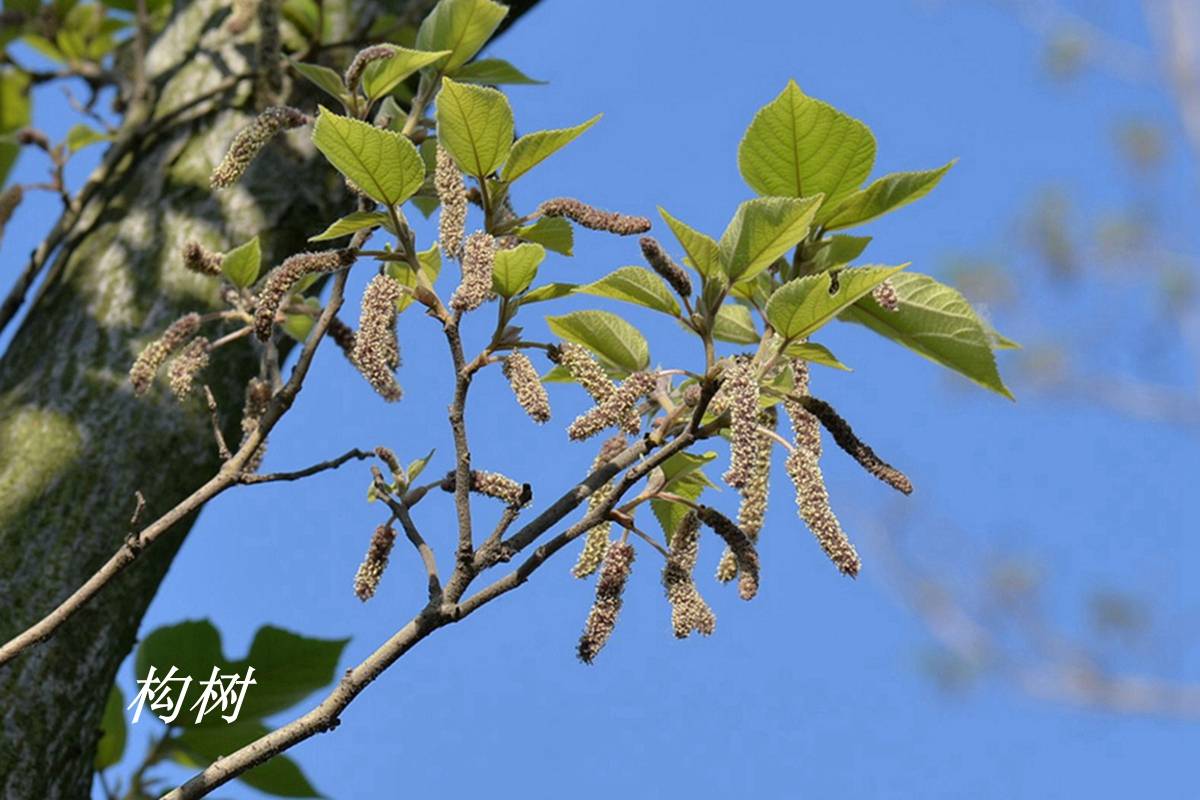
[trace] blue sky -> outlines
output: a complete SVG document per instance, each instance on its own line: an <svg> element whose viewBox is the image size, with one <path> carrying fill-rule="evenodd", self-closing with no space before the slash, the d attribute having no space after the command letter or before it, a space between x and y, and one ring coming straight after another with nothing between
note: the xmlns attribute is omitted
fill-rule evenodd
<svg viewBox="0 0 1200 800"><path fill-rule="evenodd" d="M832 447L824 463L835 505L864 556L864 574L855 582L837 575L797 519L788 485L777 484L762 541L763 587L758 600L742 604L729 589L700 582L719 619L711 639L673 641L652 553L641 553L616 635L592 668L579 665L573 651L593 590L566 575L575 553L564 553L519 591L418 646L345 712L341 728L293 750L314 783L335 798L396 795L634 797L1185 797L1195 790L1191 764L1200 736L1192 723L1065 709L989 681L959 696L941 693L920 666L932 640L884 579L866 532L907 515L908 547L919 554L927 543L954 580L972 580L974 563L955 573L955 550L1030 554L1051 566L1047 605L1070 624L1087 590L1109 585L1149 596L1168 621L1169 659L1128 659L1133 667L1181 677L1200 666L1183 644L1196 629L1197 592L1187 578L1200 553L1187 522L1200 458L1193 433L1024 396L1016 405L944 377L940 369L858 328L837 327L817 336L856 372L817 371L813 391L832 402L880 453L912 476L917 494L899 501ZM880 143L876 174L960 161L930 198L870 226L869 259L942 275L946 256L967 251L1011 260L1014 274L1029 275L1012 240L1012 220L1047 181L1077 189L1084 212L1099 213L1118 204L1130 181L1113 167L1109 125L1120 114L1145 115L1166 124L1177 161L1183 145L1166 97L1105 78L1087 77L1068 88L1046 82L1036 39L1010 15L983 4L884 2L597 3L544 2L491 49L550 85L510 91L520 130L572 125L603 110L602 123L521 182L519 209L558 194L649 216L659 204L700 229L719 234L737 203L751 195L737 173L736 146L753 113L794 77L805 90L868 122ZM420 606L424 584L412 553L399 547L377 597L364 606L350 593L351 579L381 510L362 501L368 473L351 467L298 486L247 487L224 496L203 513L146 617L143 629L208 616L222 629L227 653L241 655L262 622L317 636L352 636L344 665L359 661ZM273 437L266 468L297 468L355 446L390 445L407 460L439 447L431 471L450 467L444 412L449 382L443 342L430 321L411 311L401 321L403 403L385 406L331 347L321 350L308 389ZM552 387L555 420L541 430L528 424L496 370L479 378L469 409L475 464L532 482L538 499L552 498L590 463L593 448L568 445L561 427L585 406L578 388ZM1019 340L1068 335L1112 310L1113 296L1071 297L1042 286L1033 303L993 322ZM550 256L540 277L575 281L639 261L636 242L581 232L574 259ZM1159 184L1172 248L1194 252L1195 174L1180 170ZM637 312L617 309L644 328L662 365L690 366L697 356L681 332ZM1086 351L1089 363L1167 382L1180 380L1169 359L1145 366L1103 339ZM447 563L453 509L437 496L414 515ZM1138 13L1109 2L1104 23L1135 42L1148 40ZM38 124L62 132L74 121L62 101L44 93ZM4 249L8 272L34 242L32 226L11 227ZM491 325L482 317L468 335L477 348ZM719 552L709 544L699 574L709 575ZM25 158L19 175L33 180L35 159ZM255 796L235 783L221 797ZM1133 295L1131 316L1150 300ZM568 307L608 307L593 298Z"/></svg>

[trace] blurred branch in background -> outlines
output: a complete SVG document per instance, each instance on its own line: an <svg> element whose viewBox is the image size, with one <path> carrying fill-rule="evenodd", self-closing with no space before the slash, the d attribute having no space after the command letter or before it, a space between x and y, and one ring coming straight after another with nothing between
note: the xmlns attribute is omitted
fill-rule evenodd
<svg viewBox="0 0 1200 800"><path fill-rule="evenodd" d="M1193 0L1143 0L1146 44L1101 25L1098 4L1069 4L1043 0L989 0L989 4L1010 13L1041 41L1045 75L1061 87L1084 76L1135 84L1163 101L1177 119L1148 119L1127 109L1112 107L1113 163L1095 167L1113 172L1122 191L1116 210L1087 208L1091 198L1065 184L1044 187L991 253L955 255L947 265L949 276L973 302L986 304L1023 343L1018 395L1031 400L1048 399L1063 406L1099 408L1124 418L1169 426L1194 435L1200 424L1200 253L1189 251L1191 230L1178 219L1195 215L1196 186L1182 215L1161 189L1166 178L1195 175L1200 163L1200 5ZM1200 718L1200 675L1188 680L1184 664L1195 637L1166 620L1169 602L1158 593L1153 601L1098 586L1052 604L1046 595L1052 568L1046 556L1017 557L1006 539L1005 552L971 553L979 539L925 512L919 517L890 509L875 522L869 547L888 584L914 611L938 645L924 664L939 686L952 691L997 678L1034 698L1115 713ZM1052 296L1056 313L1043 315L1036 305L1039 295ZM944 534L942 555L929 557L928 538ZM1095 136L1092 131L1063 131L1062 136Z"/></svg>

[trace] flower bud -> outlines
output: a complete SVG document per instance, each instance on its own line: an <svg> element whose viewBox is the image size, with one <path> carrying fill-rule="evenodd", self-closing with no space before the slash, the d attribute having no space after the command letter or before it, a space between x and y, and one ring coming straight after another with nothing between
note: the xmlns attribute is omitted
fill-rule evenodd
<svg viewBox="0 0 1200 800"><path fill-rule="evenodd" d="M657 274L661 276L682 297L690 296L692 292L692 286L689 277L682 267L675 263L668 255L654 237L645 236L639 240L640 247L647 262Z"/></svg>

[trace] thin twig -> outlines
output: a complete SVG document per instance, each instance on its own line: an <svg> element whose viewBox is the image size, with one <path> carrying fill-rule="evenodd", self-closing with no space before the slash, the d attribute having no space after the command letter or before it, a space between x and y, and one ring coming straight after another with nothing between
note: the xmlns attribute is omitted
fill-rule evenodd
<svg viewBox="0 0 1200 800"><path fill-rule="evenodd" d="M373 457L374 453L354 448L335 458L321 462L300 470L265 474L249 473L243 473L239 482L246 484L253 484L299 480L332 469L336 469L351 460L361 460Z"/></svg>
<svg viewBox="0 0 1200 800"><path fill-rule="evenodd" d="M217 444L219 456L222 461L228 461L232 456L220 427L220 423L217 402L209 385L205 384L203 387L210 416L213 434Z"/></svg>

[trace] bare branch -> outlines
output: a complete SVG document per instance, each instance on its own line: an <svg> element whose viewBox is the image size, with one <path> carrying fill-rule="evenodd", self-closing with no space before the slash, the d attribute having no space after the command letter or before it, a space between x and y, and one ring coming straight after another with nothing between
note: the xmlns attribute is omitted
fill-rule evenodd
<svg viewBox="0 0 1200 800"><path fill-rule="evenodd" d="M336 469L351 460L362 460L372 457L375 453L354 448L335 458L315 464L309 467L296 471L265 474L243 473L238 480L242 483L249 484L299 480L327 470Z"/></svg>

